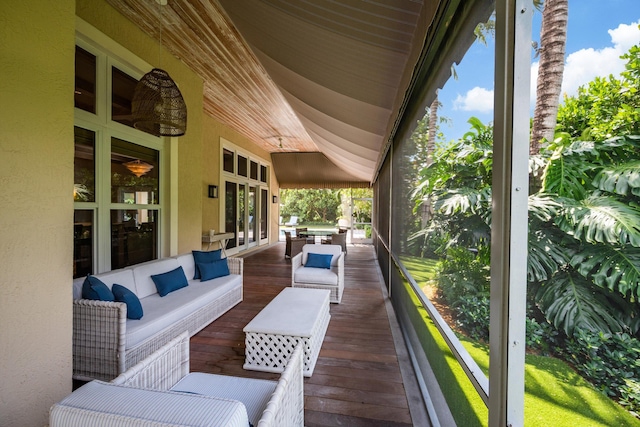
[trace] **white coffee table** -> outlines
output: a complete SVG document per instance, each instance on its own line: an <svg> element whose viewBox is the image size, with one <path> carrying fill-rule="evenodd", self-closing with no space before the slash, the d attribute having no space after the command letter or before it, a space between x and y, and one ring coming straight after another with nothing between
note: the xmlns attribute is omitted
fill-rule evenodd
<svg viewBox="0 0 640 427"><path fill-rule="evenodd" d="M294 288L286 288L278 295L244 327L246 348L244 369L271 372L282 372L297 343L302 340L304 344L304 376L308 377L312 375L330 319L329 307L330 291L322 289Z"/></svg>

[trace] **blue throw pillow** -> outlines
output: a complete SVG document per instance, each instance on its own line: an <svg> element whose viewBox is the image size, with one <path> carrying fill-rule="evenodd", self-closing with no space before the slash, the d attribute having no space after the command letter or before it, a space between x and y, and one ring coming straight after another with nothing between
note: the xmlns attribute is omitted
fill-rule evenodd
<svg viewBox="0 0 640 427"><path fill-rule="evenodd" d="M307 261L304 267L322 268L327 269L331 269L331 263L333 255L331 254L322 254L308 253L307 257Z"/></svg>
<svg viewBox="0 0 640 427"><path fill-rule="evenodd" d="M116 302L124 302L127 307L127 318L132 319L138 319L142 318L143 314L143 310L139 298L132 291L125 287L121 285L117 284L113 284L112 289L113 294Z"/></svg>
<svg viewBox="0 0 640 427"><path fill-rule="evenodd" d="M205 281L220 277L226 276L230 275L227 258L222 259L206 263L202 263L198 264L200 270L201 276L201 281Z"/></svg>
<svg viewBox="0 0 640 427"><path fill-rule="evenodd" d="M151 277L156 286L159 295L163 297L172 292L181 288L188 286L188 282L182 267L181 266L168 272L156 275L151 275Z"/></svg>
<svg viewBox="0 0 640 427"><path fill-rule="evenodd" d="M87 299L93 300L110 301L114 301L114 296L111 290L101 280L94 276L88 275L85 280L82 287L82 298Z"/></svg>
<svg viewBox="0 0 640 427"><path fill-rule="evenodd" d="M198 265L202 263L207 263L221 259L221 249L213 251L198 251L194 250L192 251L194 259L195 265L195 270L194 279L201 279L201 274Z"/></svg>

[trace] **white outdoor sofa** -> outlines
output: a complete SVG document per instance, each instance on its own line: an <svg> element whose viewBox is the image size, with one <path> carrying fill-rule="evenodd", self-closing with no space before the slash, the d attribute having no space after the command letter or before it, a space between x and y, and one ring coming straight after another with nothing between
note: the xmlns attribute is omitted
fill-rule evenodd
<svg viewBox="0 0 640 427"><path fill-rule="evenodd" d="M53 406L50 412L49 427L106 426L110 427L151 426L182 426L199 427L203 426L248 427L250 422L254 427L302 427L304 423L304 402L302 364L302 344L296 347L278 381L263 380L201 373L189 373L189 336L184 332L147 358L126 371L109 383L97 380L87 383Z"/></svg>
<svg viewBox="0 0 640 427"><path fill-rule="evenodd" d="M344 254L340 245L314 244L307 244L302 247L302 252L292 258L291 264L292 282L292 287L310 288L317 289L325 289L330 290L330 303L340 303L344 290ZM328 254L332 255L330 268L317 268L307 266L309 254Z"/></svg>
<svg viewBox="0 0 640 427"><path fill-rule="evenodd" d="M175 337L186 331L192 336L243 300L243 258L227 258L230 275L206 281L194 280L195 264L193 254L187 254L152 261L96 275L94 275L111 289L114 283L130 289L139 299L143 310L143 317L138 320L127 318L126 303L81 299L83 278L74 279L73 324L73 378L86 381L94 379L109 381L148 356ZM151 276L173 270L181 266L188 281L188 286L174 291L163 297L159 295Z"/></svg>

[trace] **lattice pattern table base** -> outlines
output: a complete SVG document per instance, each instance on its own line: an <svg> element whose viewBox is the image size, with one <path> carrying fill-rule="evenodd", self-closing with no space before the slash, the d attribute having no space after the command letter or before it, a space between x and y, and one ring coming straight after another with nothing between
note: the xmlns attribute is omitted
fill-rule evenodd
<svg viewBox="0 0 640 427"><path fill-rule="evenodd" d="M285 309L284 305L292 303L291 301L276 297L257 317L245 327L246 338L245 359L244 369L279 373L283 371L297 343L302 341L304 349L303 359L304 363L303 373L307 378L312 375L330 319L329 308L329 290L313 290L307 295L299 293L309 292L309 289L302 289L286 288L288 295L295 291L296 295L313 296L318 298L312 298L308 301L296 301L298 310L301 304L309 309L296 313ZM279 324L300 324L300 316L313 316L305 319L307 324L311 325L309 329L302 327L296 335L295 331L287 334L277 333Z"/></svg>

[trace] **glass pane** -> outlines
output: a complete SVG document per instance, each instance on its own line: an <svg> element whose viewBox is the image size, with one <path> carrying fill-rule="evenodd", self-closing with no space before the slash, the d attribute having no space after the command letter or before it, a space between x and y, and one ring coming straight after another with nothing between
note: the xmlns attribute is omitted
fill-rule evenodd
<svg viewBox="0 0 640 427"><path fill-rule="evenodd" d="M261 165L261 175L260 180L265 183L267 182L267 167Z"/></svg>
<svg viewBox="0 0 640 427"><path fill-rule="evenodd" d="M74 201L79 202L95 202L95 132L75 126L74 131Z"/></svg>
<svg viewBox="0 0 640 427"><path fill-rule="evenodd" d="M73 278L83 277L94 272L93 271L93 210L74 210L74 246L73 269Z"/></svg>
<svg viewBox="0 0 640 427"><path fill-rule="evenodd" d="M242 176L247 177L247 158L243 156L238 155L238 175Z"/></svg>
<svg viewBox="0 0 640 427"><path fill-rule="evenodd" d="M249 243L252 243L256 241L257 230L256 229L257 225L256 216L256 187L249 187L248 212L249 217L248 218L249 222L248 227L249 239Z"/></svg>
<svg viewBox="0 0 640 427"><path fill-rule="evenodd" d="M236 233L237 204L237 195L236 184L232 182L225 182L225 232L230 233ZM237 240L235 237L228 240L226 249L234 248L237 244Z"/></svg>
<svg viewBox="0 0 640 427"><path fill-rule="evenodd" d="M223 152L223 167L224 171L232 173L234 172L234 153L228 149L224 149Z"/></svg>
<svg viewBox="0 0 640 427"><path fill-rule="evenodd" d="M75 78L74 101L75 107L96 114L96 57L78 46L76 46L75 59Z"/></svg>
<svg viewBox="0 0 640 427"><path fill-rule="evenodd" d="M158 212L154 210L144 209L136 210L111 210L111 270L153 260L158 258L158 234L157 230L158 218Z"/></svg>
<svg viewBox="0 0 640 427"><path fill-rule="evenodd" d="M158 151L112 137L111 158L111 202L116 203L143 204L159 204L159 155Z"/></svg>
<svg viewBox="0 0 640 427"><path fill-rule="evenodd" d="M134 91L138 81L115 67L112 67L112 83L111 106L111 116L112 120L128 126L133 127L132 116L132 108L131 103Z"/></svg>
<svg viewBox="0 0 640 427"><path fill-rule="evenodd" d="M267 222L268 214L268 190L263 189L261 190L260 207L261 214L260 219L260 238L265 240L268 236L268 220Z"/></svg>
<svg viewBox="0 0 640 427"><path fill-rule="evenodd" d="M250 163L250 178L254 180L258 180L258 165L256 162L252 161Z"/></svg>
<svg viewBox="0 0 640 427"><path fill-rule="evenodd" d="M245 191L245 185L240 184L238 187L238 216L237 220L238 224L238 242L239 246L244 246L245 242Z"/></svg>

